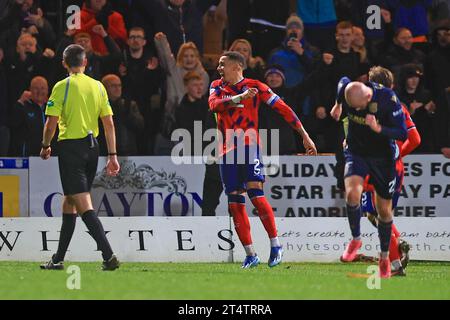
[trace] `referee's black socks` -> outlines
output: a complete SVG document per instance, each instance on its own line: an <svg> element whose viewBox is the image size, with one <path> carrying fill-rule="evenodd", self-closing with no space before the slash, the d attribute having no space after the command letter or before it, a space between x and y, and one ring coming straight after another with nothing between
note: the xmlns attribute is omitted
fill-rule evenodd
<svg viewBox="0 0 450 320"><path fill-rule="evenodd" d="M56 263L63 261L69 245L73 235L74 230L76 225L76 221L77 215L70 213L63 213L62 218L62 223L59 240L57 252L53 258L53 262Z"/></svg>
<svg viewBox="0 0 450 320"><path fill-rule="evenodd" d="M104 261L108 261L112 256L113 252L109 243L106 237L106 235L101 222L93 210L87 210L82 216L83 221L86 225L89 231L91 236L93 237L102 253Z"/></svg>

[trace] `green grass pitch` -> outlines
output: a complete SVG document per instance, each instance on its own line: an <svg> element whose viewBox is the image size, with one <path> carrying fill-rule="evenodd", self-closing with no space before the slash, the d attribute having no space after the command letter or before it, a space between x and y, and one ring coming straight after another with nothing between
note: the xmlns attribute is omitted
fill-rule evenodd
<svg viewBox="0 0 450 320"><path fill-rule="evenodd" d="M349 274L367 274L368 264L361 263L349 264L299 263L285 263L270 270L265 263L253 269L242 270L239 264L221 263L123 263L119 269L113 272L101 272L99 263L85 263L65 262L65 271L53 271L39 270L39 263L23 262L0 262L0 299L138 299L209 300L213 299L224 300L250 300L267 299L271 300L324 299L450 299L450 263L425 263L413 262L407 267L408 275L404 278L393 278L381 281L381 288L369 290L366 285L368 278L351 278ZM71 290L67 289L67 280L72 275L67 273L67 268L71 265L77 265L80 269L80 290Z"/></svg>

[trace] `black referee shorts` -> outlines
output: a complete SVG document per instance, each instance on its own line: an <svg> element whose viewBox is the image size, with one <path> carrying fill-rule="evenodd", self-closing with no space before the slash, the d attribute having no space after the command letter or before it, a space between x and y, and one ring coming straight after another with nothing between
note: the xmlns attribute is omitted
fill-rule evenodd
<svg viewBox="0 0 450 320"><path fill-rule="evenodd" d="M93 181L95 177L98 163L99 151L98 143L94 137L91 144L91 139L88 135L86 138L80 139L70 139L59 141L59 152L58 161L61 181L64 195L73 195L86 192L90 192Z"/></svg>

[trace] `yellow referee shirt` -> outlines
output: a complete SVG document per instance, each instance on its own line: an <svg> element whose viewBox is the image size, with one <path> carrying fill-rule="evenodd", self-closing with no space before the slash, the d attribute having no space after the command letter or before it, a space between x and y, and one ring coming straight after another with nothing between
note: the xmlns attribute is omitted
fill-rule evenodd
<svg viewBox="0 0 450 320"><path fill-rule="evenodd" d="M106 90L101 82L91 78L83 73L78 73L71 75L65 79L58 82L54 87L47 104L46 115L59 117L59 133L58 140L75 139L85 138L91 130L96 138L99 133L98 122L98 118L113 114L108 98Z"/></svg>

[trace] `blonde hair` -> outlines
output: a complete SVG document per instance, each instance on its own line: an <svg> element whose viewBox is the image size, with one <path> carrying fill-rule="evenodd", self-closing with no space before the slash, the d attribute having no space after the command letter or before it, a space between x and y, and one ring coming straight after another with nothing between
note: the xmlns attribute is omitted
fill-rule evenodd
<svg viewBox="0 0 450 320"><path fill-rule="evenodd" d="M242 39L237 39L233 41L233 42L229 48L229 51L237 51L234 49L238 46L237 45L241 43L247 46L249 50L249 57L247 61L246 62L248 67L253 68L259 63L263 66L264 66L264 62L262 58L258 57L253 57L252 49L252 45L251 44L248 40L241 38Z"/></svg>
<svg viewBox="0 0 450 320"><path fill-rule="evenodd" d="M179 49L178 52L176 62L177 60L177 65L181 67L183 63L182 62L183 56L186 50L193 50L198 60L197 68L201 63L200 54L198 49L194 43L192 42L188 42L183 44L182 44Z"/></svg>

